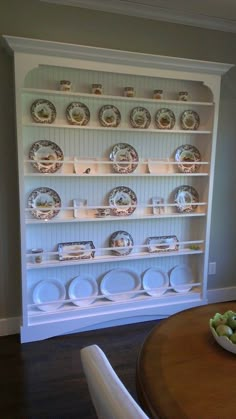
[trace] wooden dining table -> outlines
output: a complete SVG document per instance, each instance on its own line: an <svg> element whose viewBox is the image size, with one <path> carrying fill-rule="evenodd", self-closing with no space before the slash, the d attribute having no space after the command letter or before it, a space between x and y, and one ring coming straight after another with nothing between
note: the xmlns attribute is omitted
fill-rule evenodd
<svg viewBox="0 0 236 419"><path fill-rule="evenodd" d="M211 333L209 326L209 319L213 317L216 312L223 313L229 310L236 311L236 301L210 304L185 310L159 322L150 333L144 342L141 349L137 363L136 380L136 385L139 402L150 418L171 419L236 419L236 355L222 348L215 340Z"/></svg>

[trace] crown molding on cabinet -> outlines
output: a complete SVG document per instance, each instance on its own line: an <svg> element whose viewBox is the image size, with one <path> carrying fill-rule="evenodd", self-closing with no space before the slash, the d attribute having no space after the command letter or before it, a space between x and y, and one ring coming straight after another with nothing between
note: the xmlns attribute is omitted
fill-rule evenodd
<svg viewBox="0 0 236 419"><path fill-rule="evenodd" d="M232 19L222 18L222 17L206 15L206 14L182 11L169 7L164 7L156 5L145 4L145 2L133 2L121 0L113 1L109 0L45 0L39 0L43 2L69 6L76 6L82 8L91 9L100 11L132 16L161 21L198 27L208 29L236 33L236 21Z"/></svg>
<svg viewBox="0 0 236 419"><path fill-rule="evenodd" d="M221 76L235 65L230 64L189 59L133 52L102 48L81 45L71 44L12 36L3 35L2 40L5 46L11 52L17 52L31 54L36 54L84 60L96 62L109 63L117 65L128 65L139 68L143 66L146 68L155 69L176 70L184 72L195 72L207 74L212 74Z"/></svg>

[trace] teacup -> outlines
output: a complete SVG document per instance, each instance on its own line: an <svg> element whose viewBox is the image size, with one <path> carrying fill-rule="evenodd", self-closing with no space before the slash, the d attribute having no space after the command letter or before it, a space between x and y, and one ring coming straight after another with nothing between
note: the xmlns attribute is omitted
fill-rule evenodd
<svg viewBox="0 0 236 419"><path fill-rule="evenodd" d="M110 215L110 208L97 208L96 216L101 217L105 217Z"/></svg>

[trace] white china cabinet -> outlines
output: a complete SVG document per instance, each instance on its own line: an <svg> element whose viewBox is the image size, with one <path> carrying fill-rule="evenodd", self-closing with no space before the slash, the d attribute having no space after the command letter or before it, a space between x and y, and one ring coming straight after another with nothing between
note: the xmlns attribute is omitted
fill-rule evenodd
<svg viewBox="0 0 236 419"><path fill-rule="evenodd" d="M226 64L214 63L73 45L6 36L4 40L9 49L14 52L19 175L22 268L22 319L21 336L22 342L34 341L61 334L160 318L190 307L206 303L209 242L214 169L221 76L231 67ZM156 90L162 90L159 98Z"/></svg>

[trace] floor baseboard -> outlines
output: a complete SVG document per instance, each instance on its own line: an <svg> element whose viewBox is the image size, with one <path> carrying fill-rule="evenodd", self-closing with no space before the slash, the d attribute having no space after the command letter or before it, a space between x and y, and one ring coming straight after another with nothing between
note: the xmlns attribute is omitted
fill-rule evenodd
<svg viewBox="0 0 236 419"><path fill-rule="evenodd" d="M215 303L219 302L236 300L236 287L230 287L226 288L221 288L208 290L207 294L207 298L209 303ZM9 317L11 318L6 318L0 319L0 336L4 336L17 334L20 333L21 317Z"/></svg>

